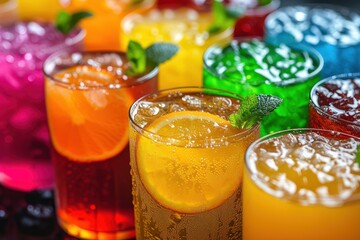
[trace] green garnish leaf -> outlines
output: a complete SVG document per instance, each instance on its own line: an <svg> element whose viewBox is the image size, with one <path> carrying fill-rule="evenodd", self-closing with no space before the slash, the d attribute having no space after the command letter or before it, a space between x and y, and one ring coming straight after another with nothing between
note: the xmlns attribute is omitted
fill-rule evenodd
<svg viewBox="0 0 360 240"><path fill-rule="evenodd" d="M213 21L209 28L208 29L209 34L212 35L216 33L220 32L230 27L233 27L235 23L237 18L241 16L243 14L244 10L240 8L232 8L231 6L228 8L224 5L223 0L213 0L212 5L212 13Z"/></svg>
<svg viewBox="0 0 360 240"><path fill-rule="evenodd" d="M278 97L270 95L258 94L260 95L251 95L246 97L242 102L237 113L235 114L231 114L229 118L231 125L237 128L250 128L261 121L264 117L268 115L278 107L282 103L282 99Z"/></svg>
<svg viewBox="0 0 360 240"><path fill-rule="evenodd" d="M271 0L258 0L258 6L264 6L269 4L273 1Z"/></svg>
<svg viewBox="0 0 360 240"><path fill-rule="evenodd" d="M360 145L358 145L357 150L356 157L355 161L360 165Z"/></svg>
<svg viewBox="0 0 360 240"><path fill-rule="evenodd" d="M136 5L144 1L145 0L132 0L131 3L132 5Z"/></svg>
<svg viewBox="0 0 360 240"><path fill-rule="evenodd" d="M176 45L168 43L155 43L151 45L146 49L146 57L149 62L151 62L157 66L158 65L168 60L174 56L177 52L179 48Z"/></svg>
<svg viewBox="0 0 360 240"><path fill-rule="evenodd" d="M55 27L61 32L65 34L67 34L73 30L82 19L87 18L92 16L94 15L90 12L86 11L81 11L70 14L70 13L63 11L61 11L57 14L55 22Z"/></svg>
<svg viewBox="0 0 360 240"><path fill-rule="evenodd" d="M129 43L127 51L127 57L130 63L129 69L127 70L127 74L132 76L137 75L144 73L147 69L155 67L165 62L173 57L177 53L179 49L176 45L169 43L161 42L152 44L145 49L137 42L132 40Z"/></svg>
<svg viewBox="0 0 360 240"><path fill-rule="evenodd" d="M146 54L145 50L138 42L131 40L128 45L128 48L126 53L127 57L127 58L130 64L130 68L128 70L127 74L132 75L137 75L142 73L145 72L146 68Z"/></svg>

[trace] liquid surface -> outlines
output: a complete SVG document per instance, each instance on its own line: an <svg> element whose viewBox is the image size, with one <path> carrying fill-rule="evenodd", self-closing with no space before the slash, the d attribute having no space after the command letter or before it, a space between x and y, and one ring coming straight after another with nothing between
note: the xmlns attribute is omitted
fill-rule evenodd
<svg viewBox="0 0 360 240"><path fill-rule="evenodd" d="M252 41L236 43L235 41L222 48L215 47L209 51L205 57L205 65L221 78L228 78L234 81L239 81L239 83L248 83L254 85L265 83L281 84L294 83L296 80L308 77L315 71L319 64L308 52L292 49L285 45L276 46L270 45L264 42L256 40L250 40Z"/></svg>
<svg viewBox="0 0 360 240"><path fill-rule="evenodd" d="M351 78L347 79L330 80L316 87L311 97L314 104L319 107L325 112L331 116L345 120L356 124L360 124L360 79L356 78Z"/></svg>
<svg viewBox="0 0 360 240"><path fill-rule="evenodd" d="M358 198L360 193L360 165L355 161L355 157L359 143L353 139L333 139L325 137L314 132L306 132L308 133L288 134L267 140L259 144L250 152L247 164L252 174L252 178L258 186L267 192L279 198L289 199L305 205L314 204L319 204L327 206L336 206L341 205L352 198Z"/></svg>

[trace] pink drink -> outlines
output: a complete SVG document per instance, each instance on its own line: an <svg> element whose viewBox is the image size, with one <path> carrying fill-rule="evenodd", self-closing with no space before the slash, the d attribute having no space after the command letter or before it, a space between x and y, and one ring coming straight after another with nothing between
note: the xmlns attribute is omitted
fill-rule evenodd
<svg viewBox="0 0 360 240"><path fill-rule="evenodd" d="M7 187L23 191L29 191L35 189L53 187L53 175L49 152L49 141L45 110L44 93L44 80L42 70L42 64L47 57L57 51L72 51L81 50L84 34L81 30L77 30L66 36L56 30L52 24L46 23L25 22L7 27L0 27L0 110L0 182Z"/></svg>

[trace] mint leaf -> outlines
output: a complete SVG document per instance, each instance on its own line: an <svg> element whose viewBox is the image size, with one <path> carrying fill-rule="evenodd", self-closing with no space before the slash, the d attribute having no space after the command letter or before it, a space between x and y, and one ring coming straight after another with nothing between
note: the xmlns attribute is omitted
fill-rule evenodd
<svg viewBox="0 0 360 240"><path fill-rule="evenodd" d="M278 97L270 95L258 94L260 95L251 95L246 97L242 102L237 113L230 115L229 120L232 126L239 128L250 128L261 121L264 117L268 115L278 107L282 103L282 99Z"/></svg>
<svg viewBox="0 0 360 240"><path fill-rule="evenodd" d="M360 165L360 145L358 145L357 150L355 161Z"/></svg>
<svg viewBox="0 0 360 240"><path fill-rule="evenodd" d="M89 12L85 11L81 11L71 14L64 11L59 11L56 17L55 23L55 27L61 32L65 34L67 34L72 31L81 20L85 18L93 16L93 14Z"/></svg>
<svg viewBox="0 0 360 240"><path fill-rule="evenodd" d="M176 45L168 43L155 43L149 46L145 50L138 42L131 40L129 43L127 51L127 57L130 63L129 68L126 73L133 76L142 74L147 70L145 69L153 68L163 63L171 58L177 53L179 49Z"/></svg>
<svg viewBox="0 0 360 240"><path fill-rule="evenodd" d="M273 1L271 0L258 0L258 6L264 6L269 4Z"/></svg>
<svg viewBox="0 0 360 240"><path fill-rule="evenodd" d="M213 0L212 5L212 15L213 21L209 28L208 29L209 34L212 35L216 33L220 32L230 27L233 27L237 18L241 16L244 11L242 10L244 9L231 7L231 4L228 9L224 4L222 0Z"/></svg>
<svg viewBox="0 0 360 240"><path fill-rule="evenodd" d="M152 63L156 66L168 60L174 56L177 52L180 49L176 45L168 43L155 43L146 48L146 57L148 61Z"/></svg>
<svg viewBox="0 0 360 240"><path fill-rule="evenodd" d="M146 68L146 54L145 50L138 42L131 40L128 45L128 48L126 53L127 57L128 60L130 64L130 68L128 69L127 74L132 75L137 75L142 73L145 72Z"/></svg>

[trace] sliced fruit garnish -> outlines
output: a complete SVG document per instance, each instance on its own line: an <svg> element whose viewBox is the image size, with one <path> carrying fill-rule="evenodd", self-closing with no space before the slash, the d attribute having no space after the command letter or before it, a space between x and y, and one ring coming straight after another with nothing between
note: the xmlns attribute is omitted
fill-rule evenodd
<svg viewBox="0 0 360 240"><path fill-rule="evenodd" d="M111 89L105 86L115 82L115 76L103 69L100 69L89 66L76 66L64 70L58 73L53 77L67 83L67 88L56 82L49 80L46 81L46 100L49 125L52 141L55 149L61 154L75 161L100 161L114 156L124 149L128 143L128 110L133 101L133 97L127 89ZM90 85L90 89L80 89Z"/></svg>
<svg viewBox="0 0 360 240"><path fill-rule="evenodd" d="M183 111L170 113L160 117L146 127L147 131L159 135L181 140L175 144L168 139L163 141L155 141L144 135L138 138L136 154L137 166L141 180L147 190L160 205L180 213L196 213L206 211L220 205L233 194L240 186L243 165L241 157L245 150L241 141L230 142L229 137L242 131L232 127L228 121L210 113L193 111ZM190 146L195 142L203 141L203 146ZM221 143L215 146L214 142Z"/></svg>

